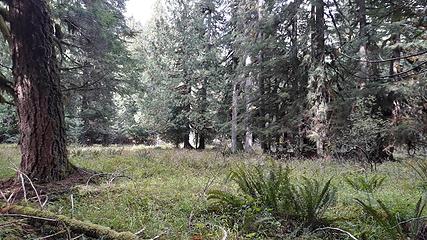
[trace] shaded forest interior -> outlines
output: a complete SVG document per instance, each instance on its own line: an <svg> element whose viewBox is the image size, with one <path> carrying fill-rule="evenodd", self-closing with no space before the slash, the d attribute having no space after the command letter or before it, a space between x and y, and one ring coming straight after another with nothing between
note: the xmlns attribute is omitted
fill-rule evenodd
<svg viewBox="0 0 427 240"><path fill-rule="evenodd" d="M284 1L243 1L234 0L166 1L155 4L155 17L142 27L124 18L125 2L117 0L112 2L96 1L90 3L78 2L52 1L53 44L56 49L65 111L67 142L85 145L102 144L155 144L160 139L180 147L203 149L214 140L230 147L230 151L253 151L254 145L259 145L265 153L311 157L322 157L348 155L364 152L367 157L381 161L390 159L394 148L403 147L412 153L426 144L426 33L425 2L421 1ZM17 143L19 138L18 116L13 105L14 84L12 80L10 52L6 41L2 43L2 68L3 104L0 108L1 116L0 140L5 143Z"/></svg>
<svg viewBox="0 0 427 240"><path fill-rule="evenodd" d="M157 169L162 169L163 159L173 160L173 155L186 154L203 166L207 159L224 163L211 168L219 172L214 179L228 171L231 183L225 189L208 191L213 183L208 181L201 198L215 202L199 208L225 217L216 224L204 222L208 231L219 231L223 237L274 238L308 236L318 229L331 228L329 212L336 202L335 174L327 167L339 169L338 178L365 197L356 199L357 207L384 229L393 229L389 236L380 230L353 229L357 237L342 229L350 226L343 224L334 230L351 238L370 239L364 232L381 235L380 239L427 239L427 225L422 221L426 200L423 196L427 174L427 0L154 0L152 18L144 24L126 16L127 0L0 0L0 31L4 41L0 42L0 148L4 153L0 154L0 190L5 206L0 202L0 239L2 235L2 213L28 215L20 211L37 212L14 205L20 200L36 199L42 209L50 201L42 202L37 189L48 196L50 186L60 192L93 184L102 187L105 180L108 186L137 179L141 172L132 172L133 177L108 167L108 159L117 157L116 167L136 164L137 159L152 159ZM399 178L391 169L404 163L401 190L420 202L408 205L415 216L394 212L373 193L383 185L386 178ZM61 215L63 220L52 219L50 215L43 221L81 226L74 232L91 237L107 236L138 238L138 234L103 229L91 235L92 227ZM325 176L305 177L302 169L292 170L286 164L297 166L311 160L325 171ZM354 170L359 165L363 172L356 176L344 176L341 163ZM246 226L247 220L275 219L265 224ZM422 182L417 192L407 190L406 186L418 180ZM241 210L245 219L230 220ZM200 169L190 164L184 165L181 170ZM89 155L96 159L97 163L84 163ZM218 211L229 208L236 210L229 212ZM57 213L57 205L50 209ZM153 160L153 154L162 158ZM350 196L346 188L343 195Z"/></svg>

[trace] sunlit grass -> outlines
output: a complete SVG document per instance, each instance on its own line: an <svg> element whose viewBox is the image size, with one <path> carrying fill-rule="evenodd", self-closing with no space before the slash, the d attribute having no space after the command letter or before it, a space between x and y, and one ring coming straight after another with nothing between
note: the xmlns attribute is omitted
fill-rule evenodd
<svg viewBox="0 0 427 240"><path fill-rule="evenodd" d="M216 216L208 211L209 204L206 198L206 190L211 189L227 189L233 191L234 186L225 184L226 177L232 167L244 162L248 164L266 164L271 158L261 155L239 155L227 157L213 150L204 152L183 150L150 148L138 146L134 147L92 147L88 148L70 147L70 158L75 165L99 172L123 174L132 179L120 178L109 184L107 179L99 185L80 186L49 205L51 210L80 219L107 226L120 231L136 232L143 229L143 237L148 239L161 234L164 239L190 239L195 236L201 236L205 239L219 239L223 233L217 226L223 224L221 216ZM364 235L366 239L382 239L383 230L364 215L359 206L355 204L354 198L365 198L365 193L355 191L344 181L345 177L357 175L378 175L386 177L383 185L374 193L374 197L380 199L393 208L404 214L413 211L415 205L422 192L421 182L406 163L391 162L380 165L376 172L364 171L362 167L353 163L342 163L327 161L298 160L290 162L281 162L290 166L294 178L308 177L326 180L332 178L332 184L337 188L338 202L326 215L329 219L335 220L334 226L343 228L360 237ZM0 179L11 177L14 173L10 166L19 162L18 147L11 145L0 145ZM230 228L230 239L239 239L239 233ZM74 203L74 208L71 207L71 193Z"/></svg>

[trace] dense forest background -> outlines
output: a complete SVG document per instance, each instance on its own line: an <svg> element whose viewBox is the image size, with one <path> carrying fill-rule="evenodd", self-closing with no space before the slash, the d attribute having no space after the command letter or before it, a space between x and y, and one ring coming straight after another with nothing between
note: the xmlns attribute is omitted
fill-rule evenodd
<svg viewBox="0 0 427 240"><path fill-rule="evenodd" d="M143 25L125 17L127 0L0 0L0 74L0 239L302 239L427 239L427 4L425 0L157 0L151 21Z"/></svg>
<svg viewBox="0 0 427 240"><path fill-rule="evenodd" d="M411 154L427 145L427 83L426 79L427 47L427 9L425 0L399 1L393 0L293 0L161 0L156 4L155 17L146 26L139 26L124 18L125 0L65 1L50 1L53 18L64 102L68 142L86 145L101 144L155 144L161 140L179 147L202 149L214 142L229 146L231 152L243 151L250 152L259 147L265 152L282 156L329 157L353 157L358 154L377 161L391 160L394 148L403 147ZM15 143L19 142L16 113L12 98L4 86L0 108L0 143ZM6 42L1 42L1 84L8 87L7 79L11 79L11 54Z"/></svg>

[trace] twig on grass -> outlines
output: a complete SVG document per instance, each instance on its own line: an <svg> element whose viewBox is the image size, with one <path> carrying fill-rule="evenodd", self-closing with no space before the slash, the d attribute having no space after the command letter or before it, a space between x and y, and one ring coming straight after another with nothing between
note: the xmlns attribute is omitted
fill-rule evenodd
<svg viewBox="0 0 427 240"><path fill-rule="evenodd" d="M11 200L14 195L14 192L13 192L8 196L10 197L5 197L7 196L3 193L4 192L0 190L0 194L4 200L6 202L4 203L11 204Z"/></svg>
<svg viewBox="0 0 427 240"><path fill-rule="evenodd" d="M76 240L85 236L82 234L80 235L79 235L73 238L70 238L70 240Z"/></svg>
<svg viewBox="0 0 427 240"><path fill-rule="evenodd" d="M420 220L424 220L427 219L427 216L421 216L423 217L412 218L405 221L400 222L395 226L393 227L397 227L397 226L412 222Z"/></svg>
<svg viewBox="0 0 427 240"><path fill-rule="evenodd" d="M118 178L126 178L130 180L134 180L131 177L124 175L121 173L97 173L99 174L95 174L89 177L86 183L86 186L89 186L90 183L93 178L98 177L107 176L111 176L111 177L107 183L109 185L111 185L114 180Z"/></svg>
<svg viewBox="0 0 427 240"><path fill-rule="evenodd" d="M66 233L66 230L61 230L63 231L60 231L56 233L46 236L34 239L35 240L42 240L51 238L62 234Z"/></svg>
<svg viewBox="0 0 427 240"><path fill-rule="evenodd" d="M21 183L24 196L25 201L28 201L27 196L25 185L25 182L23 177L22 174L19 174L20 180L21 178Z"/></svg>
<svg viewBox="0 0 427 240"><path fill-rule="evenodd" d="M74 199L73 194L70 195L71 205L71 218L74 218Z"/></svg>
<svg viewBox="0 0 427 240"><path fill-rule="evenodd" d="M142 228L142 229L138 231L135 233L134 234L138 236L142 235L144 233L145 229L146 228Z"/></svg>
<svg viewBox="0 0 427 240"><path fill-rule="evenodd" d="M111 185L114 180L118 178L126 178L130 180L134 180L130 177L125 175L116 175L118 176L114 176L109 180L108 185Z"/></svg>
<svg viewBox="0 0 427 240"><path fill-rule="evenodd" d="M12 225L25 221L25 219L20 219L18 220L11 221L4 223L0 224L0 228L3 227L8 226L14 224Z"/></svg>
<svg viewBox="0 0 427 240"><path fill-rule="evenodd" d="M11 169L16 171L19 175L20 177L25 200L28 201L27 196L24 177L27 179L33 189L35 193L39 204L41 209L43 209L47 203L48 202L48 198L46 195L46 199L43 203L40 196L33 182L30 177L21 171L17 168L11 168Z"/></svg>
<svg viewBox="0 0 427 240"><path fill-rule="evenodd" d="M32 216L23 214L12 214L4 213L0 213L0 217L7 217L24 218L30 219L41 220L51 222L58 222L58 220L49 218L40 217L36 216Z"/></svg>
<svg viewBox="0 0 427 240"><path fill-rule="evenodd" d="M149 239L150 240L156 240L165 235L170 231L168 230L165 231L154 237Z"/></svg>
<svg viewBox="0 0 427 240"><path fill-rule="evenodd" d="M314 231L314 232L318 231L331 230L343 233L347 235L352 239L354 240L358 240L355 236L350 233L349 232L339 228L329 227L325 227L323 228L319 228L315 230Z"/></svg>

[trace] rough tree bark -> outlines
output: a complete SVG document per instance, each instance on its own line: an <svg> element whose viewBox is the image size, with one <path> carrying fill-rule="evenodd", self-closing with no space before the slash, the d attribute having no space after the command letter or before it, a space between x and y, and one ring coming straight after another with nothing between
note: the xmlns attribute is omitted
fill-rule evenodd
<svg viewBox="0 0 427 240"><path fill-rule="evenodd" d="M43 0L10 0L10 21L12 41L13 74L15 80L16 102L18 110L19 122L21 137L21 149L22 157L20 170L36 182L50 182L63 179L73 172L74 168L67 159L63 101L60 89L60 82L53 37L54 31L47 3Z"/></svg>

